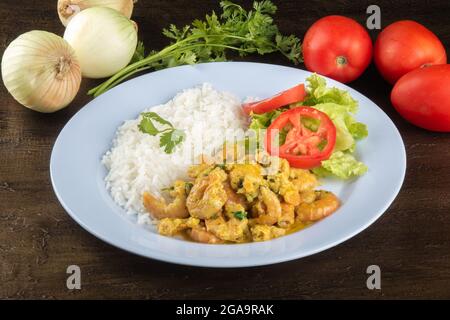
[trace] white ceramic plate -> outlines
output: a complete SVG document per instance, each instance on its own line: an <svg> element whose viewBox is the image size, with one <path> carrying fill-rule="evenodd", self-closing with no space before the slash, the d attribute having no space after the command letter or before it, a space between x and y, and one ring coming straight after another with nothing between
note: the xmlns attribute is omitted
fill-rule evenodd
<svg viewBox="0 0 450 320"><path fill-rule="evenodd" d="M370 167L368 173L360 178L350 182L324 181L323 189L334 191L342 201L342 205L336 213L302 231L267 242L229 245L207 245L161 236L147 228L136 224L120 207L115 204L105 188L104 179L106 172L100 161L103 154L109 149L116 130L124 120L133 119L145 108L167 102L179 91L207 82L211 83L216 89L228 91L242 98L249 96L266 97L302 82L311 74L307 71L274 65L250 63L213 63L179 67L151 73L126 82L95 99L78 112L61 131L53 149L50 166L51 178L56 195L67 212L85 229L99 238L117 247L146 257L169 262L189 265L213 267L239 267L265 265L304 257L332 247L350 238L365 229L384 213L397 195L404 179L406 164L405 148L398 131L386 114L370 100L356 91L328 78L328 84L347 90L359 101L360 109L357 118L368 125L369 137L358 144L358 157Z"/></svg>

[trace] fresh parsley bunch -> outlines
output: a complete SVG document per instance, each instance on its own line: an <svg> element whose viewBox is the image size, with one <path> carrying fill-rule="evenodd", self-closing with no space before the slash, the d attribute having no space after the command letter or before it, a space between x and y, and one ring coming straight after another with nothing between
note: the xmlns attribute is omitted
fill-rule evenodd
<svg viewBox="0 0 450 320"><path fill-rule="evenodd" d="M203 20L196 20L181 29L172 24L168 29L163 29L163 34L172 40L171 44L160 51L153 51L146 55L143 44L139 43L131 64L126 67L97 87L89 91L90 95L98 96L126 79L139 72L150 69L159 69L188 64L217 61L227 61L227 52L236 52L241 56L258 53L262 55L274 52L279 52L292 62L296 64L302 61L301 40L293 35L287 36L282 35L272 17L276 12L277 8L270 0L254 1L252 10L248 11L239 5L229 1L221 1L222 14L218 17L214 11Z"/></svg>

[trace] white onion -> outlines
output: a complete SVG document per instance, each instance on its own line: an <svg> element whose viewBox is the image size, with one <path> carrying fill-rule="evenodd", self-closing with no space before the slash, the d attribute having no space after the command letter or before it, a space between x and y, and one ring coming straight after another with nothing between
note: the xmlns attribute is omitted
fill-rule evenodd
<svg viewBox="0 0 450 320"><path fill-rule="evenodd" d="M130 18L132 14L135 1L131 0L58 0L58 14L60 19L64 26L67 26L68 22L77 14L82 11L88 8L100 6L101 7L108 7L116 10L120 12L128 18Z"/></svg>
<svg viewBox="0 0 450 320"><path fill-rule="evenodd" d="M137 44L137 29L135 23L124 16L114 9L103 7L94 7L82 11L72 18L68 25L64 34L64 38L73 48L80 62L83 77L94 78L102 78L111 76L127 65L133 57Z"/></svg>
<svg viewBox="0 0 450 320"><path fill-rule="evenodd" d="M79 89L81 81L81 73L80 66L76 58L75 53L70 46L63 38L49 32L34 30L21 35L10 44L5 51L1 61L2 79L7 89L18 102L31 109L46 113L54 112L66 106L73 100Z"/></svg>

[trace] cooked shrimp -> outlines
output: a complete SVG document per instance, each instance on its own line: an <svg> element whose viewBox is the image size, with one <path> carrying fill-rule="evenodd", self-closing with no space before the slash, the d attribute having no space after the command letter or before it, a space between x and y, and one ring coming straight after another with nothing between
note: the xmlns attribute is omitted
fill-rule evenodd
<svg viewBox="0 0 450 320"><path fill-rule="evenodd" d="M249 175L245 176L242 184L242 188L238 189L237 193L244 194L246 198L249 202L250 202L258 196L258 192L260 185L264 182L260 177L256 177Z"/></svg>
<svg viewBox="0 0 450 320"><path fill-rule="evenodd" d="M280 202L276 194L271 191L268 187L262 186L260 189L260 195L257 203L256 210L259 215L255 219L255 223L259 224L272 225L278 222L278 220L281 216L282 211Z"/></svg>
<svg viewBox="0 0 450 320"><path fill-rule="evenodd" d="M302 204L303 203L307 203L309 204L315 201L316 199L316 192L313 190L308 190L306 191L300 192L300 196Z"/></svg>
<svg viewBox="0 0 450 320"><path fill-rule="evenodd" d="M281 216L278 220L278 225L282 228L289 228L295 221L295 209L294 205L286 203L281 203L281 209L282 211Z"/></svg>
<svg viewBox="0 0 450 320"><path fill-rule="evenodd" d="M250 176L256 178L261 178L261 168L259 165L253 164L234 164L229 174L230 177L230 181L232 188L236 190L240 188L242 184L245 177Z"/></svg>
<svg viewBox="0 0 450 320"><path fill-rule="evenodd" d="M315 188L318 184L318 182L316 176L309 171L303 169L291 168L290 175L291 180L292 178L292 182L300 192L311 190Z"/></svg>
<svg viewBox="0 0 450 320"><path fill-rule="evenodd" d="M324 191L315 191L318 181L315 175L307 170L291 168L287 160L272 156L262 151L251 154L239 155L239 146L233 145L224 148L214 158L202 156L198 165L190 167L188 175L196 180L192 183L180 181L176 182L170 193L174 200L168 205L163 199L159 199L148 193L144 193L144 205L159 221L157 227L160 234L174 236L181 232L197 242L214 244L225 243L237 243L269 240L301 229L333 213L340 205L339 200L333 193ZM238 161L231 164L230 160Z"/></svg>
<svg viewBox="0 0 450 320"><path fill-rule="evenodd" d="M246 211L248 206L247 205L244 196L236 193L231 187L229 183L230 182L224 182L223 184L225 191L227 195L227 199L225 205L225 213L229 218L233 218L234 216L233 217L234 212L242 211L242 212Z"/></svg>
<svg viewBox="0 0 450 320"><path fill-rule="evenodd" d="M270 164L264 168L263 175L269 175L267 176L281 174L287 177L288 179L290 172L290 166L288 161L284 159L276 157L270 156L268 162L269 160Z"/></svg>
<svg viewBox="0 0 450 320"><path fill-rule="evenodd" d="M232 218L227 221L222 217L219 217L215 219L209 219L205 220L206 230L210 232L220 239L227 241L235 242L239 243L244 242L248 240L249 234L248 223L248 219L244 219L240 220L235 218Z"/></svg>
<svg viewBox="0 0 450 320"><path fill-rule="evenodd" d="M200 227L196 227L187 232L189 233L188 234L192 240L197 242L211 244L216 244L223 243L223 241L210 232L206 231L204 228Z"/></svg>
<svg viewBox="0 0 450 320"><path fill-rule="evenodd" d="M186 203L187 208L191 216L201 219L208 219L213 217L218 214L224 205L227 199L227 195L222 183L227 179L227 175L222 169L217 168L209 173L209 175L197 178L187 198Z"/></svg>
<svg viewBox="0 0 450 320"><path fill-rule="evenodd" d="M143 197L143 203L148 212L154 217L158 219L169 218L185 218L189 217L189 213L186 207L186 182L178 180L174 184L174 189L170 192L171 196L175 198L171 204L167 204L164 198L158 198L147 192L144 192Z"/></svg>
<svg viewBox="0 0 450 320"><path fill-rule="evenodd" d="M290 167L289 163L286 159L278 158L280 162L279 164L280 166L279 170L281 174L287 177L289 177L291 168Z"/></svg>
<svg viewBox="0 0 450 320"><path fill-rule="evenodd" d="M294 184L289 181L287 181L282 183L279 192L279 194L283 196L284 201L289 204L296 206L300 204L301 200L300 194L298 189L296 188Z"/></svg>
<svg viewBox="0 0 450 320"><path fill-rule="evenodd" d="M188 176L192 178L196 178L202 176L202 175L206 175L210 172L215 168L215 165L208 163L202 163L197 165L189 167L188 172Z"/></svg>
<svg viewBox="0 0 450 320"><path fill-rule="evenodd" d="M261 167L256 164L234 164L229 174L231 187L239 193L245 195L247 200L250 202L254 200L258 195L259 191L259 187L265 183L264 179L261 175Z"/></svg>
<svg viewBox="0 0 450 320"><path fill-rule="evenodd" d="M265 241L282 236L286 234L286 230L284 229L273 226L261 225L259 224L252 227L251 228L251 233L253 241Z"/></svg>
<svg viewBox="0 0 450 320"><path fill-rule="evenodd" d="M180 232L190 228L193 228L199 225L200 219L190 217L186 219L179 219L165 218L159 221L157 228L159 233L163 235L169 236L173 236Z"/></svg>
<svg viewBox="0 0 450 320"><path fill-rule="evenodd" d="M316 221L321 219L330 215L335 211L336 211L340 204L339 200L333 193L325 191L316 191L316 200L310 204L304 203L300 204L296 209L296 213L300 221Z"/></svg>
<svg viewBox="0 0 450 320"><path fill-rule="evenodd" d="M299 205L301 200L300 196L299 191L295 185L291 182L286 174L282 173L275 174L277 175L268 176L268 184L271 190L280 195L284 197L284 201L295 206Z"/></svg>

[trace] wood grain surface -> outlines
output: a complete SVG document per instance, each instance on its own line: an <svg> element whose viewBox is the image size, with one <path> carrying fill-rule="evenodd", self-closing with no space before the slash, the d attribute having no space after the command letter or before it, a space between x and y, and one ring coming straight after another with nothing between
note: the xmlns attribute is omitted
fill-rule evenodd
<svg viewBox="0 0 450 320"><path fill-rule="evenodd" d="M45 115L22 108L0 85L0 298L51 298L60 299L147 298L151 299L256 298L450 298L450 135L427 132L408 124L396 114L389 102L390 86L381 79L374 67L370 66L363 76L350 85L377 103L392 119L400 131L406 145L408 160L407 174L402 190L387 212L368 229L337 247L304 259L270 266L242 269L208 269L173 265L142 258L115 248L99 240L85 231L68 216L55 197L50 183L49 160L52 147L59 132L68 120L91 99L85 93L99 81L84 80L79 95L69 107L55 114ZM296 33L300 38L315 20L328 14L344 14L365 23L367 6L374 3L380 5L383 27L398 19L413 19L427 26L439 36L450 53L450 1L396 1L392 0L360 1L337 0L331 1L305 1L283 0L277 2L279 9L276 21L283 33ZM159 31L170 23L184 25L218 7L217 1L183 0L141 0L137 3L134 18L139 25L140 35L147 47L157 49L168 43ZM0 5L0 53L19 34L35 28L62 34L63 30L56 13L56 0L1 0ZM71 291L66 288L66 267L74 263L82 269L82 289ZM366 267L373 264L380 265L382 273L382 289L371 291L366 288ZM276 55L246 59L288 65L286 61ZM371 36L376 37L378 31L371 31Z"/></svg>

